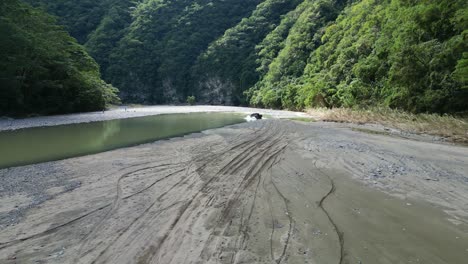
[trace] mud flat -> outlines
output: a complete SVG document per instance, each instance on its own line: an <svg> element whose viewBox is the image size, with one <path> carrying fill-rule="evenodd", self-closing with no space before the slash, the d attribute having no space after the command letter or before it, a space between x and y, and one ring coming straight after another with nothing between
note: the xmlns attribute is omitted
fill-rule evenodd
<svg viewBox="0 0 468 264"><path fill-rule="evenodd" d="M355 131L343 124L315 122L310 123L274 119L247 123L211 130L185 137L59 161L0 170L0 263L334 263L437 263L464 264L468 258L468 148L421 142Z"/></svg>

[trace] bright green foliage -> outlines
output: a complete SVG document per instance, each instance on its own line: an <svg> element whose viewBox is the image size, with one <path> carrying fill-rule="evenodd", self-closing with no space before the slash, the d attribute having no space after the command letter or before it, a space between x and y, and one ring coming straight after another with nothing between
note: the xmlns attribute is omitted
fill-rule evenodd
<svg viewBox="0 0 468 264"><path fill-rule="evenodd" d="M56 26L54 18L17 0L3 0L0 4L0 66L0 114L6 114L17 115L34 113L39 114L50 114L81 111L103 110L106 103L118 100L115 94L117 90L100 79L99 67L80 45L63 30L61 26Z"/></svg>
<svg viewBox="0 0 468 264"><path fill-rule="evenodd" d="M256 46L257 60L257 64L259 64L257 70L262 77L269 71L269 66L272 62L278 55L279 52L285 48L286 39L292 26L296 24L298 18L304 11L306 5L304 1L303 3L296 8L285 15L282 19L279 25L274 29L263 39L261 43Z"/></svg>
<svg viewBox="0 0 468 264"><path fill-rule="evenodd" d="M301 109L314 106L337 107L384 106L416 112L454 112L468 110L468 3L464 0L180 0L105 0L101 1L79 0L24 0L29 2L45 6L50 13L60 16L60 20L98 62L105 80L120 88L122 97L126 102L145 103L169 103L184 102L188 95L195 95L199 103L226 104L248 104L266 107Z"/></svg>
<svg viewBox="0 0 468 264"><path fill-rule="evenodd" d="M321 44L321 38L324 32L324 27L334 20L343 6L342 1L328 0L323 0L317 1L311 0L309 1L304 1L294 12L300 15L295 19L294 24L290 28L282 48L273 59L263 56L267 51L260 45L259 59L258 61L261 66L259 69L263 74L261 81L256 84L247 94L251 97L251 103L258 106L263 105L269 107L283 107L293 109L298 108L295 96L297 92L296 82L298 78L302 76L305 67L310 53ZM278 29L284 24L289 24L289 17L286 17ZM264 40L266 41L272 36L269 36ZM273 30L272 34L277 33Z"/></svg>
<svg viewBox="0 0 468 264"><path fill-rule="evenodd" d="M460 83L465 91L468 90L468 52L463 52L462 58L456 62L458 63L457 64L453 73L453 78Z"/></svg>
<svg viewBox="0 0 468 264"><path fill-rule="evenodd" d="M216 100L212 94L217 87L213 87L212 83L217 80L221 80L224 86L224 102L217 103L230 103L239 104L244 103L243 91L256 83L258 79L258 75L255 70L257 68L256 61L256 53L255 46L261 42L276 26L280 21L282 15L295 8L300 1L290 0L265 0L253 11L252 15L244 19L234 27L226 31L224 35L209 46L206 52L201 55L195 69L195 74L201 77L197 83L199 84L198 93L205 97Z"/></svg>
<svg viewBox="0 0 468 264"><path fill-rule="evenodd" d="M282 52L289 52L282 60L293 59L295 54L288 51L286 46L269 66L269 70L260 83L250 91L251 102L259 105L293 108L301 108L320 105L328 107L382 105L418 112L445 112L466 110L468 106L467 73L467 6L466 1L395 0L391 1L363 0L347 6L335 22L325 28L325 32L318 43L308 40L304 43L310 47L311 54L304 61L304 56L298 55L307 65L302 73L299 66L296 72L288 72L288 68L281 64ZM294 38L297 34L291 30L289 38Z"/></svg>
<svg viewBox="0 0 468 264"><path fill-rule="evenodd" d="M24 0L32 5L44 7L49 12L59 17L59 21L68 29L69 33L85 46L90 55L98 62L103 73L103 78L107 80L106 75L110 60L110 55L116 48L119 42L128 30L126 29L132 21L131 13L136 7L140 0L105 0L101 1L89 0Z"/></svg>

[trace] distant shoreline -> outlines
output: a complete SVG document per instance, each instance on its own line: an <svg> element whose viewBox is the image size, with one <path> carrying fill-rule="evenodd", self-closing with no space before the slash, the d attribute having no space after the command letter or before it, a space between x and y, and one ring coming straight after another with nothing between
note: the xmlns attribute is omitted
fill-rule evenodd
<svg viewBox="0 0 468 264"><path fill-rule="evenodd" d="M194 106L183 106L162 105L158 106L121 107L105 111L49 116L44 116L20 119L0 119L0 131L8 131L26 128L50 126L93 122L129 118L139 117L163 114L206 112L226 112L243 113L247 114L257 112L277 118L306 117L306 113L281 110L262 109L245 107L223 106L200 105Z"/></svg>

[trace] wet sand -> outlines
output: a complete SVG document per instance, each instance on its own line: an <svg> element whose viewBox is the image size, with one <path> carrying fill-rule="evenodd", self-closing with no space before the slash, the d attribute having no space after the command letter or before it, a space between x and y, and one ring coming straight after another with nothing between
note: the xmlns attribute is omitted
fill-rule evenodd
<svg viewBox="0 0 468 264"><path fill-rule="evenodd" d="M355 131L346 125L320 122L312 123L272 119L241 124L174 139L65 160L0 170L0 199L0 263L319 263L437 263L464 264L468 258L468 148L421 142Z"/></svg>

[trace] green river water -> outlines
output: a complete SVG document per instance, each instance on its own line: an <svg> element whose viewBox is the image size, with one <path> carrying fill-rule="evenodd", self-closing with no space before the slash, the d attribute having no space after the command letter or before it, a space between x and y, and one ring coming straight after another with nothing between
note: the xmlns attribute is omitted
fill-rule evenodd
<svg viewBox="0 0 468 264"><path fill-rule="evenodd" d="M0 132L0 168L24 165L97 153L118 148L126 147L172 137L243 122L243 116L239 114L219 113L192 113L188 114L170 114L133 118L97 122L24 129Z"/></svg>

